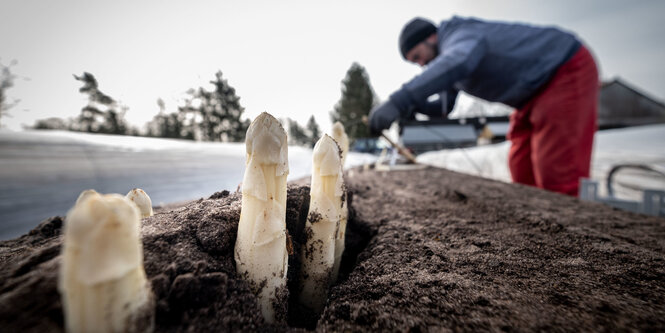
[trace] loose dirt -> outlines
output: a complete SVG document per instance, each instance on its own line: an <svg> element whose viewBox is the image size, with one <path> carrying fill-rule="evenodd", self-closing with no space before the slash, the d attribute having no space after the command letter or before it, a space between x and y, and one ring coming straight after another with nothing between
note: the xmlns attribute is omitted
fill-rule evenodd
<svg viewBox="0 0 665 333"><path fill-rule="evenodd" d="M289 297L287 321L270 326L263 321L249 285L236 274L233 252L240 210L240 194L224 191L179 207L164 208L142 222L145 269L156 297L156 332L249 331L293 331L309 329L320 331L585 331L630 330L661 331L665 330L665 219L634 214L521 185L501 183L439 169L430 168L419 170L386 172L356 169L347 171L348 202L351 208L339 281L331 287L324 313L318 318L295 304L300 253L306 237L303 232L309 203L307 180L292 183L288 188L287 226L291 241L288 277ZM0 326L6 332L31 331L63 331L63 318L57 280L64 217L52 217L22 237L0 243Z"/></svg>

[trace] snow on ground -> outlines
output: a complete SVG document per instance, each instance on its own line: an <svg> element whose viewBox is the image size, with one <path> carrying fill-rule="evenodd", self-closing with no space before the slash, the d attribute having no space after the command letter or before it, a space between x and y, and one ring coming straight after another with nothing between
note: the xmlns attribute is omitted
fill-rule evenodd
<svg viewBox="0 0 665 333"><path fill-rule="evenodd" d="M150 196L154 205L159 205L196 199L209 196L215 192L224 190L235 191L242 180L245 164L245 143L215 143L168 139L79 133L63 131L27 131L17 132L2 130L0 134L0 239L15 237L31 229L40 221L47 217L65 214L75 201L81 191L92 188L102 193L126 193L136 187L144 189ZM289 151L290 180L310 176L312 167L312 149L290 146ZM345 168L373 162L377 157L367 154L349 153Z"/></svg>
<svg viewBox="0 0 665 333"><path fill-rule="evenodd" d="M510 145L509 141L496 144L467 148L441 150L429 152L421 154L417 157L417 161L421 163L444 168L455 171L507 182L511 182L511 176L509 171L507 162L508 152Z"/></svg>
<svg viewBox="0 0 665 333"><path fill-rule="evenodd" d="M217 191L237 189L243 177L245 158L245 148L243 143L215 143L168 139L90 134L60 131L27 131L17 132L0 130L0 240L15 237L28 231L45 218L66 213L82 190L92 188L103 193L126 193L134 187L144 188L151 197L155 205L191 200L208 196ZM653 125L597 132L594 147L591 177L601 183L600 194L604 197L606 175L613 166L626 163L645 164L665 171L665 125ZM507 164L509 142L499 144L426 153L418 156L418 162L507 182L511 182ZM617 199L641 200L641 190L646 188L665 190L665 178L657 174L627 169L619 172L614 181ZM300 147L289 147L290 180L306 177L311 173L311 149ZM347 157L346 168L376 161L375 155L351 153Z"/></svg>
<svg viewBox="0 0 665 333"><path fill-rule="evenodd" d="M661 124L610 130L598 131L595 137L590 178L600 183L599 193L602 197L607 195L605 183L608 173L613 166L623 164L643 164L659 170L665 171L665 125ZM497 144L468 148L437 151L422 154L417 157L418 162L465 173L506 182L512 182L507 162L510 145L509 141ZM655 173L629 169L625 169L617 173L614 179L615 197L626 200L642 200L642 189L653 189L665 191L665 177Z"/></svg>

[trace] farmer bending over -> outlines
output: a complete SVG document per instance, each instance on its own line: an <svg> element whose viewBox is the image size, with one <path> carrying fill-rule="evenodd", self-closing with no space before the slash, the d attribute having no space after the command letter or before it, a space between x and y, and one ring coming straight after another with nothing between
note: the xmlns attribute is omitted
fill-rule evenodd
<svg viewBox="0 0 665 333"><path fill-rule="evenodd" d="M509 166L513 181L571 195L578 195L579 177L588 177L596 122L598 89L598 72L593 57L584 45L573 35L556 28L483 21L476 19L455 17L441 23L438 28L431 22L421 18L414 18L405 25L399 37L401 55L408 61L422 66L425 70L391 95L388 101L374 108L369 117L370 130L376 134L389 127L395 120L412 118L414 111L433 117L445 117L453 108L459 90L488 101L506 104L517 109L511 115L508 137L512 143L509 154ZM436 93L440 97L434 101L427 99Z"/></svg>

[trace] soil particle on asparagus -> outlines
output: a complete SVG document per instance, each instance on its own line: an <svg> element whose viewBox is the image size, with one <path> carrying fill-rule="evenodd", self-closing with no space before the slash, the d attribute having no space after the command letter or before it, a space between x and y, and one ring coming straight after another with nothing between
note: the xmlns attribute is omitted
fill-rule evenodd
<svg viewBox="0 0 665 333"><path fill-rule="evenodd" d="M312 211L309 213L308 220L309 222L313 224L314 224L323 220L323 218L322 214L317 211Z"/></svg>

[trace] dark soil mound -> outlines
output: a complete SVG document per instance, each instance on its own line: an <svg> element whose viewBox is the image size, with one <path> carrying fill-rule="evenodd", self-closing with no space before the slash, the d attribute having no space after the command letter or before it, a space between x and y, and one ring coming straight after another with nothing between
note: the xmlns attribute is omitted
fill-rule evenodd
<svg viewBox="0 0 665 333"><path fill-rule="evenodd" d="M236 275L233 252L240 209L240 194L224 191L143 220L142 230L146 271L156 297L156 331L290 331L301 327L325 331L440 331L444 330L493 331L555 330L560 331L665 330L665 219L628 213L533 188L485 180L440 169L383 172L352 170L346 174L351 212L340 279L330 290L327 306L319 319L290 303L287 323L265 324L247 284ZM63 219L57 217L45 221L27 235L0 243L0 326L5 331L63 331L63 320L57 279ZM309 188L301 182L289 186L287 221L293 252L289 259L289 286L292 301L296 290L302 234L309 202Z"/></svg>

